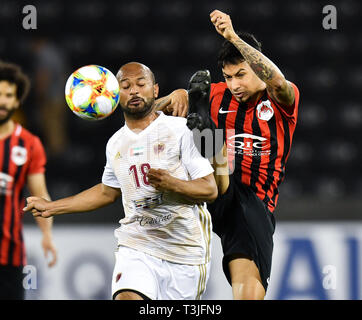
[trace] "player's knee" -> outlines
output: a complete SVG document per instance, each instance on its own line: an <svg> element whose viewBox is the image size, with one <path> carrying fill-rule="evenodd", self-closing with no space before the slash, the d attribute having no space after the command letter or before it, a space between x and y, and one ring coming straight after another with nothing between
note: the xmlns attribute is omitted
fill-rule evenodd
<svg viewBox="0 0 362 320"><path fill-rule="evenodd" d="M260 300L264 299L265 295L265 290L261 282L257 278L250 276L244 275L246 276L240 276L237 281L232 281L232 286L233 296L235 300Z"/></svg>
<svg viewBox="0 0 362 320"><path fill-rule="evenodd" d="M143 300L143 298L141 296L134 292L127 291L123 291L123 292L118 293L114 299L115 300Z"/></svg>

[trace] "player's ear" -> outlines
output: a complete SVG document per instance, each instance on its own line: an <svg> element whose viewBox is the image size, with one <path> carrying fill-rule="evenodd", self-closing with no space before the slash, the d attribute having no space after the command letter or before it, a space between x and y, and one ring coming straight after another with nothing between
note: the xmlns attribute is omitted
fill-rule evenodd
<svg viewBox="0 0 362 320"><path fill-rule="evenodd" d="M154 85L154 97L157 98L159 93L159 87L157 83L155 84Z"/></svg>

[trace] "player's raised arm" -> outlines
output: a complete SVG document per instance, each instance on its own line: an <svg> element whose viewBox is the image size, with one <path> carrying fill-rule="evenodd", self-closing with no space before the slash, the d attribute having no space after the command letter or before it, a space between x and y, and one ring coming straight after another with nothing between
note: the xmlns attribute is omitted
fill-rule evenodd
<svg viewBox="0 0 362 320"><path fill-rule="evenodd" d="M22 210L32 212L33 216L49 217L62 214L71 213L91 211L103 207L116 201L116 200L121 194L120 189L110 187L100 183L91 188L72 196L54 201L49 201L43 198L37 197L28 197L26 207Z"/></svg>
<svg viewBox="0 0 362 320"><path fill-rule="evenodd" d="M230 16L218 10L214 10L210 15L211 22L215 25L216 31L237 48L255 73L260 79L266 83L268 92L280 105L288 107L293 105L295 97L294 95L294 91L290 83L286 80L284 76L277 66L264 55L241 39L236 33L233 28Z"/></svg>
<svg viewBox="0 0 362 320"><path fill-rule="evenodd" d="M169 115L182 117L186 117L188 109L188 92L184 89L177 89L173 91L168 95L160 98L155 101L155 109L159 111L163 111L165 113Z"/></svg>

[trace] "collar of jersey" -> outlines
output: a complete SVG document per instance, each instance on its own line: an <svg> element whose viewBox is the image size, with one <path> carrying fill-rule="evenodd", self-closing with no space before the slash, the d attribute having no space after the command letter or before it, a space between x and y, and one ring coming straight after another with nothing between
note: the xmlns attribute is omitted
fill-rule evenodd
<svg viewBox="0 0 362 320"><path fill-rule="evenodd" d="M125 123L125 128L127 132L131 135L136 136L134 137L139 137L143 135L148 132L148 131L152 129L152 128L159 120L165 116L163 112L161 111L156 111L159 115L155 120L150 123L147 127L138 133L136 133L130 129L127 125L127 123Z"/></svg>

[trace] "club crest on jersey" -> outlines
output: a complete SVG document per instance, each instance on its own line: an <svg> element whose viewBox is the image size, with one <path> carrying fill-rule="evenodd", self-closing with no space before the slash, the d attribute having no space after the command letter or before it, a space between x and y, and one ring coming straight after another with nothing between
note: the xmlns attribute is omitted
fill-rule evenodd
<svg viewBox="0 0 362 320"><path fill-rule="evenodd" d="M165 147L165 144L163 143L158 143L154 145L154 153L157 154L158 154L164 151Z"/></svg>
<svg viewBox="0 0 362 320"><path fill-rule="evenodd" d="M22 166L27 160L27 149L23 147L19 146L14 146L11 151L11 160L18 166Z"/></svg>
<svg viewBox="0 0 362 320"><path fill-rule="evenodd" d="M261 103L257 105L257 117L262 120L268 121L272 118L274 114L274 110L269 100L265 100L267 101L262 101Z"/></svg>

